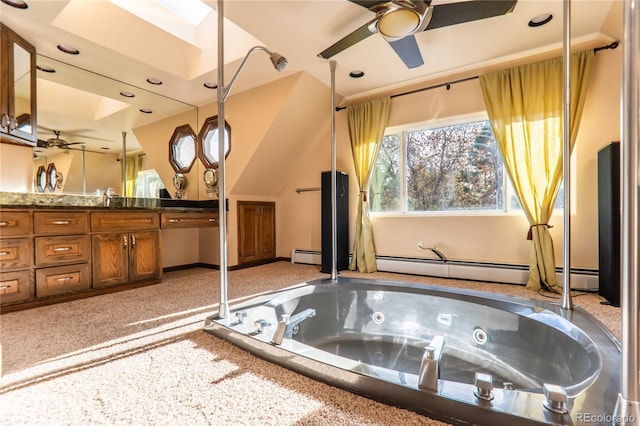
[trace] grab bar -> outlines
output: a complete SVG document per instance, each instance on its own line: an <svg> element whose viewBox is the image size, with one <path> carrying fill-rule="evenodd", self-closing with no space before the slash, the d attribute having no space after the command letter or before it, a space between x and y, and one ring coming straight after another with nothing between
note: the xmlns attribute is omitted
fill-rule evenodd
<svg viewBox="0 0 640 426"><path fill-rule="evenodd" d="M317 187L312 188L299 188L294 191L299 194L303 192L310 192L321 191L321 188L319 187Z"/></svg>

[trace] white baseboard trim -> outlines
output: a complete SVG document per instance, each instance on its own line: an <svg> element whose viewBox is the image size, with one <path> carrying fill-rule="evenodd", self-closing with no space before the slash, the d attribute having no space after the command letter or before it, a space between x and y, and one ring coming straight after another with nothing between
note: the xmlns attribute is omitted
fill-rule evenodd
<svg viewBox="0 0 640 426"><path fill-rule="evenodd" d="M392 272L436 277L526 285L528 278L528 265L512 264L499 264L484 262L447 261L443 262L431 259L388 256L376 256L378 270L384 272ZM593 269L572 269L571 276L571 286L572 290L597 291L599 287L598 271ZM321 252L311 250L293 249L291 259L292 263L321 265ZM562 283L563 278L561 270L556 272L558 282Z"/></svg>

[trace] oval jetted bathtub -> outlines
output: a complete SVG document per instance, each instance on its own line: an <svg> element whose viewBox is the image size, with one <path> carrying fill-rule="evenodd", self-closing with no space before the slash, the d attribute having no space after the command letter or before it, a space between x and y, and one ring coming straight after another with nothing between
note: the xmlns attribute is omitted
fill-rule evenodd
<svg viewBox="0 0 640 426"><path fill-rule="evenodd" d="M614 337L592 317L579 307L568 313L555 304L492 294L394 282L341 278L336 283L326 280L315 281L255 298L232 308L228 319L207 318L204 329L261 357L311 377L385 403L405 408L455 424L579 424L597 418L609 419L613 413L620 380L620 347Z"/></svg>

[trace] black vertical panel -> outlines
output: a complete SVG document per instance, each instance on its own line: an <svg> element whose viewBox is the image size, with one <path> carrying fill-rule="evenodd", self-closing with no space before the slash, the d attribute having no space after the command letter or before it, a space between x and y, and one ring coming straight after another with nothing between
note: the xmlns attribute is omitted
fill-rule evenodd
<svg viewBox="0 0 640 426"><path fill-rule="evenodd" d="M348 174L336 170L336 196L337 254L336 263L338 271L348 269L349 263L349 199ZM332 254L331 185L331 171L326 171L321 173L321 243L322 247L321 260L321 272L326 273L331 273L332 263Z"/></svg>
<svg viewBox="0 0 640 426"><path fill-rule="evenodd" d="M620 306L620 271L621 267L620 252L620 219L621 215L620 194L620 147L618 142L612 142L598 152L598 224L599 246L599 294L605 298L612 304L616 306Z"/></svg>

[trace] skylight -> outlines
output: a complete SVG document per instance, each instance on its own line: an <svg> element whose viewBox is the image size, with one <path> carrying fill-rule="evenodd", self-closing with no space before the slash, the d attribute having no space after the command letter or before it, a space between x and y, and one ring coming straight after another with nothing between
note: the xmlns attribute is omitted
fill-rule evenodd
<svg viewBox="0 0 640 426"><path fill-rule="evenodd" d="M108 0L113 4L126 11L158 27L167 32L196 45L197 32L197 28L212 11L212 9L200 0L153 0L140 2L138 1L134 2L129 0Z"/></svg>
<svg viewBox="0 0 640 426"><path fill-rule="evenodd" d="M200 0L155 0L161 5L168 9L176 15L186 20L193 25L196 26L200 24L206 16L212 9Z"/></svg>

